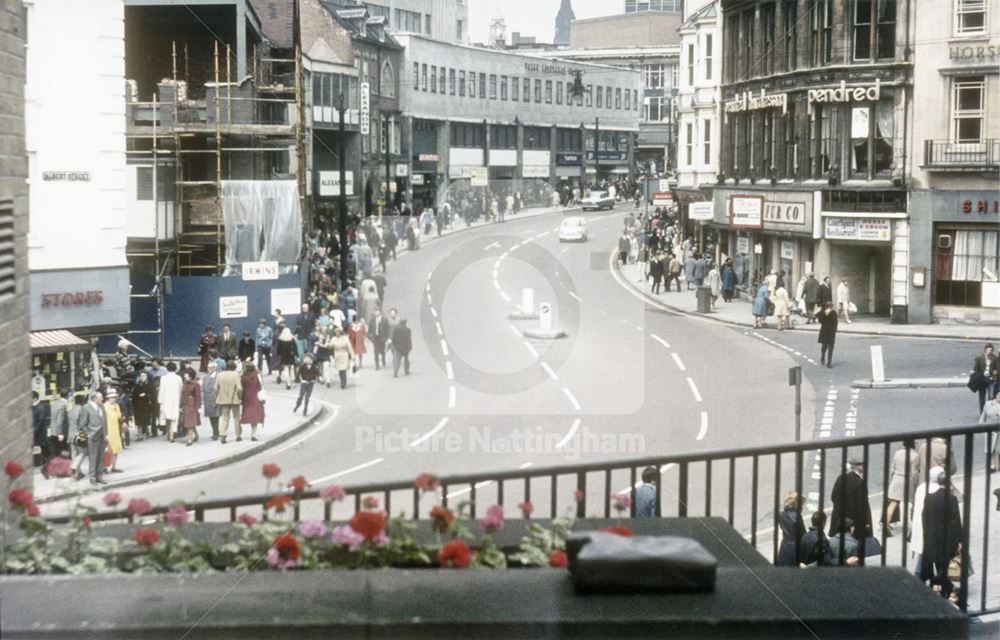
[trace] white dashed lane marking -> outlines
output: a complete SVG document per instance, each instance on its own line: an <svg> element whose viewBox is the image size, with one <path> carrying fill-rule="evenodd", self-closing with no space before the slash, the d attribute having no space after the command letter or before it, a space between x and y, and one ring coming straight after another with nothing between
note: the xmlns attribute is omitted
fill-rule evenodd
<svg viewBox="0 0 1000 640"><path fill-rule="evenodd" d="M708 414L705 410L700 413L700 427L699 432L696 437L696 440L700 441L704 438L707 433L708 429Z"/></svg>
<svg viewBox="0 0 1000 640"><path fill-rule="evenodd" d="M654 340L658 342L665 348L670 349L670 345L664 340L658 336L654 334L650 334L650 337Z"/></svg>
<svg viewBox="0 0 1000 640"><path fill-rule="evenodd" d="M442 430L449 420L449 417L445 417L440 420L438 424L428 432L422 436L421 436L412 442L411 446L416 446L421 444L435 435Z"/></svg>
<svg viewBox="0 0 1000 640"><path fill-rule="evenodd" d="M548 363L544 362L540 362L541 366L546 372L553 381L558 380L558 376Z"/></svg>
<svg viewBox="0 0 1000 640"><path fill-rule="evenodd" d="M566 387L563 387L562 389L564 393L576 411L581 411L581 406L570 390Z"/></svg>
<svg viewBox="0 0 1000 640"><path fill-rule="evenodd" d="M570 429L567 433L555 446L556 449L559 449L569 443L576 434L582 421L578 418L574 420L574 421Z"/></svg>
<svg viewBox="0 0 1000 640"><path fill-rule="evenodd" d="M446 372L448 380L454 380L454 372L453 367L451 361L446 361L445 366L446 364Z"/></svg>
<svg viewBox="0 0 1000 640"><path fill-rule="evenodd" d="M688 384L696 401L702 403L703 399L692 377L688 376L687 379Z"/></svg>
<svg viewBox="0 0 1000 640"><path fill-rule="evenodd" d="M682 371L686 371L686 367L680 357L676 352L671 352L671 356L678 368Z"/></svg>
<svg viewBox="0 0 1000 640"><path fill-rule="evenodd" d="M445 357L449 356L449 351L447 343L443 338L440 342L442 352Z"/></svg>
<svg viewBox="0 0 1000 640"><path fill-rule="evenodd" d="M384 458L378 458L371 461L357 465L348 469L319 478L313 479L310 482L315 485L323 482L347 475L354 472L376 465L384 461Z"/></svg>

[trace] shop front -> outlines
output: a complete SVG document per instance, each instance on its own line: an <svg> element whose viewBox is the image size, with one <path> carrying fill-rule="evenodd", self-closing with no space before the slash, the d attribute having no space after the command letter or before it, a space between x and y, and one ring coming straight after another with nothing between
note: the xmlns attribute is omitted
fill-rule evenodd
<svg viewBox="0 0 1000 640"><path fill-rule="evenodd" d="M893 242L895 238L897 225L906 225L905 216L895 219L886 215L862 215L824 212L822 218L822 235L821 251L826 267L818 277L830 276L835 288L845 276L848 280L850 299L857 307L859 313L883 315L888 315L899 301L893 298L892 281ZM905 313L897 309L895 317L899 323L905 322Z"/></svg>
<svg viewBox="0 0 1000 640"><path fill-rule="evenodd" d="M912 226L910 242L909 279L909 321L919 323L946 322L967 322L1000 325L1000 196L996 190L941 191L937 190L913 190L910 197Z"/></svg>
<svg viewBox="0 0 1000 640"><path fill-rule="evenodd" d="M34 331L30 336L30 343L32 359L32 390L38 392L41 400L52 400L60 390L68 390L72 391L90 389L95 382L92 373L95 369L93 344L89 341L81 338L66 330Z"/></svg>

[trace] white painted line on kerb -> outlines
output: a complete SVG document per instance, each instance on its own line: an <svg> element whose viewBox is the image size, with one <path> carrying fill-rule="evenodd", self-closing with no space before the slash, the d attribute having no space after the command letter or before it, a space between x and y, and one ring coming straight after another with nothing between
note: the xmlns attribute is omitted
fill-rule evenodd
<svg viewBox="0 0 1000 640"><path fill-rule="evenodd" d="M570 291L568 294L579 302L582 302L581 298L576 294L575 293Z"/></svg>
<svg viewBox="0 0 1000 640"><path fill-rule="evenodd" d="M436 330L439 336L443 336L443 330L441 325L440 322L435 322L435 324Z"/></svg>
<svg viewBox="0 0 1000 640"><path fill-rule="evenodd" d="M431 273L428 277L428 281L426 285L426 292L430 294L431 290L430 280L432 276L432 274Z"/></svg>
<svg viewBox="0 0 1000 640"><path fill-rule="evenodd" d="M567 397L573 406L576 411L580 411L581 407L579 403L572 393L567 387L563 387L562 389L564 393Z"/></svg>
<svg viewBox="0 0 1000 640"><path fill-rule="evenodd" d="M453 367L451 361L446 361L445 366L446 364L446 372L448 380L454 380L454 372Z"/></svg>
<svg viewBox="0 0 1000 640"><path fill-rule="evenodd" d="M443 429L449 420L449 417L443 417L433 429L418 438L411 443L411 447L419 445L432 437Z"/></svg>
<svg viewBox="0 0 1000 640"><path fill-rule="evenodd" d="M429 292L426 296L426 297L428 304L429 305L433 305L433 301L430 293Z"/></svg>
<svg viewBox="0 0 1000 640"><path fill-rule="evenodd" d="M502 299L507 302L511 302L512 301L510 297L503 291L499 291L499 294Z"/></svg>
<svg viewBox="0 0 1000 640"><path fill-rule="evenodd" d="M558 380L558 376L548 363L544 362L540 362L543 369L544 369L551 379L555 381Z"/></svg>
<svg viewBox="0 0 1000 640"><path fill-rule="evenodd" d="M574 421L570 429L567 433L555 446L556 449L559 449L569 443L576 434L579 429L581 422L582 421L578 418L574 420Z"/></svg>
<svg viewBox="0 0 1000 640"><path fill-rule="evenodd" d="M436 311L432 306L430 309L431 315L435 318L439 317Z"/></svg>
<svg viewBox="0 0 1000 640"><path fill-rule="evenodd" d="M441 338L440 344L441 342L441 346L442 352L445 357L449 356L449 352L448 347L446 340L442 339Z"/></svg>
<svg viewBox="0 0 1000 640"><path fill-rule="evenodd" d="M515 327L512 325L510 325L510 328L518 338L521 338L521 334L519 330Z"/></svg>
<svg viewBox="0 0 1000 640"><path fill-rule="evenodd" d="M384 461L384 458L378 458L373 460L350 468L327 476L310 480L313 485L340 477L379 464Z"/></svg>
<svg viewBox="0 0 1000 640"><path fill-rule="evenodd" d="M687 381L690 388L697 402L702 402L703 400L701 395L692 377L687 377Z"/></svg>
<svg viewBox="0 0 1000 640"><path fill-rule="evenodd" d="M456 404L456 388L453 384L449 388L449 408L455 408Z"/></svg>
<svg viewBox="0 0 1000 640"><path fill-rule="evenodd" d="M539 353L529 342L525 342L524 344L533 357L537 358L539 357Z"/></svg>
<svg viewBox="0 0 1000 640"><path fill-rule="evenodd" d="M681 371L686 371L686 367L677 353L673 352L672 351L671 355L675 363Z"/></svg>
<svg viewBox="0 0 1000 640"><path fill-rule="evenodd" d="M708 415L706 411L702 411L700 415L701 420L700 427L699 431L695 439L699 441L704 438L707 433L708 427Z"/></svg>

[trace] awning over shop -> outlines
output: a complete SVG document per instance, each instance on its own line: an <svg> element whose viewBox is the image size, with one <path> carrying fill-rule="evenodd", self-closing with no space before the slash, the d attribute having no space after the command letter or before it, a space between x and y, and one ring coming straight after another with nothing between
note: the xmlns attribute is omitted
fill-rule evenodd
<svg viewBox="0 0 1000 640"><path fill-rule="evenodd" d="M53 330L51 331L39 331L30 333L30 344L32 354L39 354L72 351L82 351L89 350L92 346L90 342L79 337L67 330Z"/></svg>

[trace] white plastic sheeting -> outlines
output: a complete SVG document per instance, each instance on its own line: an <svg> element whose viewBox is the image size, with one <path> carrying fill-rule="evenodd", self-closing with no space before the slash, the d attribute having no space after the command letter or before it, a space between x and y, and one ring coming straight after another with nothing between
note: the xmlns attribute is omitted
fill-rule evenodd
<svg viewBox="0 0 1000 640"><path fill-rule="evenodd" d="M297 182L292 180L256 181L222 181L221 202L225 229L226 273L237 271L243 262L266 261L275 261L283 265L298 263L302 247L302 219Z"/></svg>

